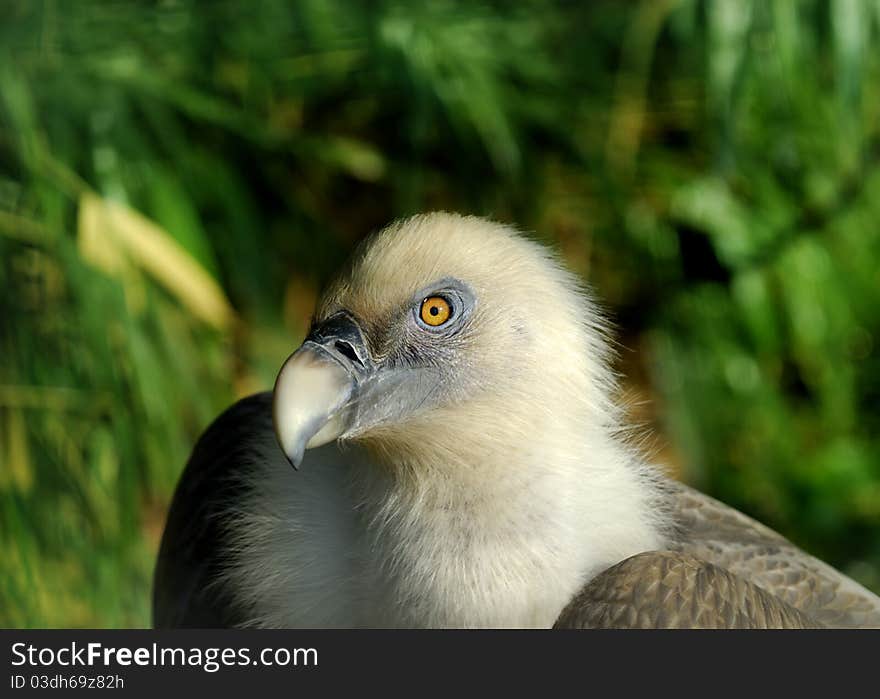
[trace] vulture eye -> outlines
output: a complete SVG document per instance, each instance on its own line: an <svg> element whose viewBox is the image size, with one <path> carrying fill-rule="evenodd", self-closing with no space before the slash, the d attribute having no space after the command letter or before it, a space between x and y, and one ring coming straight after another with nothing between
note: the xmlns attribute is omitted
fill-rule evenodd
<svg viewBox="0 0 880 699"><path fill-rule="evenodd" d="M445 298L438 296L432 296L422 300L420 311L420 317L423 322L428 325L434 327L442 325L448 321L452 314L452 309L449 303Z"/></svg>

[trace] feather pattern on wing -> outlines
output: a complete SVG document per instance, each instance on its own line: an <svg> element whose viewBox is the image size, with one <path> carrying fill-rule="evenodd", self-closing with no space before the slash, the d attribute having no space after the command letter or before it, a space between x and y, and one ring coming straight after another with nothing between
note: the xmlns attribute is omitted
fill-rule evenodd
<svg viewBox="0 0 880 699"><path fill-rule="evenodd" d="M685 485L669 481L667 488L677 527L667 550L637 554L601 573L590 581L560 615L555 628L769 628L880 627L880 599L831 567L797 548L782 536L741 513Z"/></svg>

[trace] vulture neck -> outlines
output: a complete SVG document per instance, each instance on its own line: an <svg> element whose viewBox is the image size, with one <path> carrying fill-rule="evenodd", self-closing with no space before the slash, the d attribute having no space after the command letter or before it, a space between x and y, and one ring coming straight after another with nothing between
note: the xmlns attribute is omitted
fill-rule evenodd
<svg viewBox="0 0 880 699"><path fill-rule="evenodd" d="M660 547L662 539L653 480L628 451L604 430L584 428L586 416L574 410L561 419L558 412L515 411L501 398L491 405L486 402L440 410L363 441L375 467L359 474L356 483L366 517L370 548L380 556L379 568L395 599L414 598L399 607L412 616L397 620L400 625L431 625L548 626L586 580L630 555ZM529 415L528 421L514 419L516 414Z"/></svg>

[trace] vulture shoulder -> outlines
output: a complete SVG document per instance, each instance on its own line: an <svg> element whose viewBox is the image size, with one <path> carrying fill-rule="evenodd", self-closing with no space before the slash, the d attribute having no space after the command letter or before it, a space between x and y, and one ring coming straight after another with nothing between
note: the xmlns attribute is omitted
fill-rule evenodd
<svg viewBox="0 0 880 699"><path fill-rule="evenodd" d="M819 626L806 615L763 589L717 566L684 553L665 551L637 554L608 569L592 580L562 612L554 628L601 628L666 629L725 628L729 629L812 628Z"/></svg>
<svg viewBox="0 0 880 699"><path fill-rule="evenodd" d="M227 628L243 624L247 619L225 587L227 529L235 519L229 503L239 503L246 487L241 477L241 465L253 459L254 435L271 434L271 393L260 393L237 402L216 419L198 440L179 482L170 508L154 574L153 597L153 624L155 628Z"/></svg>
<svg viewBox="0 0 880 699"><path fill-rule="evenodd" d="M638 554L606 570L589 582L560 615L556 628L770 628L880 627L880 598L826 564L798 549L784 537L737 511L682 484L670 483L667 488L677 527L668 550Z"/></svg>

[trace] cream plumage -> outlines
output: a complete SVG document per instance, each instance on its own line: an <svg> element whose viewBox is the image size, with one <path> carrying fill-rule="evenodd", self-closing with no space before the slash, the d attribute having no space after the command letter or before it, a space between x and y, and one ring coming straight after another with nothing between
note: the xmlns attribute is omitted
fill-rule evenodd
<svg viewBox="0 0 880 699"><path fill-rule="evenodd" d="M197 444L172 505L156 572L154 617L157 625L550 627L557 621L576 626L638 618L641 625L707 623L664 610L662 603L630 615L624 587L658 574L671 585L668 566L703 566L709 546L694 561L668 557L689 554L687 528L681 526L683 495L644 464L621 436L602 322L587 294L546 250L507 227L472 217L430 213L395 224L371 238L321 300L309 338L283 367L274 391L242 401L218 419ZM438 296L450 303L451 319L435 328L420 315L422 299ZM861 621L880 623L880 600L848 580L867 610ZM614 578L614 565L641 553L621 574ZM792 604L770 590L770 607ZM679 551L662 557L644 552ZM676 592L697 599L685 586ZM294 474L287 459L303 467Z"/></svg>

